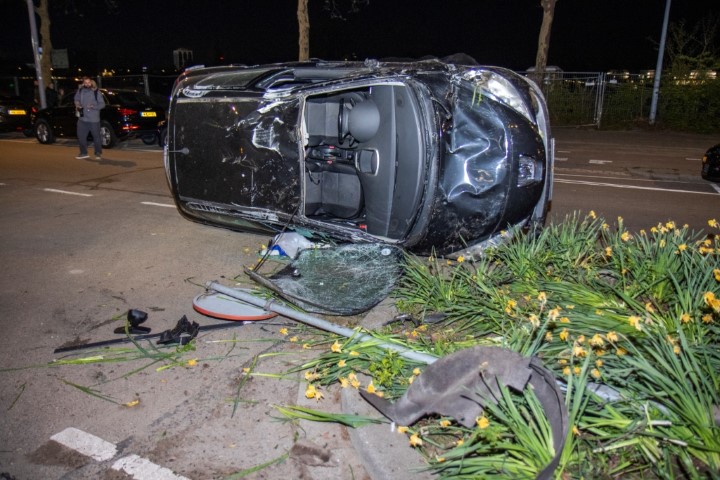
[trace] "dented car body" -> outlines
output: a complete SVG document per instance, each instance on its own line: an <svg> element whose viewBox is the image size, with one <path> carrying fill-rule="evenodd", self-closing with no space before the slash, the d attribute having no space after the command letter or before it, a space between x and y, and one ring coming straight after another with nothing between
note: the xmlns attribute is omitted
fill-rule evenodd
<svg viewBox="0 0 720 480"><path fill-rule="evenodd" d="M216 67L186 71L177 81L171 98L165 164L170 187L181 214L193 220L240 231L274 233L285 227L342 241L396 244L417 253L451 254L479 248L511 228L545 221L552 191L553 146L544 99L534 82L502 68L456 65L433 60L405 63L310 62L249 67Z"/></svg>

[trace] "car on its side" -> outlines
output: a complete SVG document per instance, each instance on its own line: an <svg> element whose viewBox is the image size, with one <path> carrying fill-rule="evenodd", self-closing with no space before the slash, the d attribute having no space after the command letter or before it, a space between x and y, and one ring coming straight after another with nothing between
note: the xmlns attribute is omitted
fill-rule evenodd
<svg viewBox="0 0 720 480"><path fill-rule="evenodd" d="M14 131L25 132L30 131L32 124L32 107L22 100L14 97L9 97L4 95L0 95L0 132L16 132Z"/></svg>
<svg viewBox="0 0 720 480"><path fill-rule="evenodd" d="M132 90L115 90L99 89L98 94L103 95L106 106L100 111L101 124L100 129L103 148L112 148L119 142L131 138L152 138L152 142L156 141L158 123L165 119L165 109L144 93ZM77 134L77 118L75 113L74 100L75 90L67 93L60 98L57 106L40 110L34 114L33 127L37 140L41 143L46 144L53 143L57 137L64 137L75 138Z"/></svg>
<svg viewBox="0 0 720 480"><path fill-rule="evenodd" d="M421 254L452 254L475 251L503 237L505 230L544 223L550 205L554 150L544 97L535 82L504 68L456 64L435 59L412 62L300 62L249 67L231 66L187 70L178 78L170 100L165 164L170 188L180 212L191 220L236 230L272 233L286 228L344 242L393 244Z"/></svg>
<svg viewBox="0 0 720 480"><path fill-rule="evenodd" d="M702 159L702 166L701 175L703 179L714 182L720 182L720 144L718 144L708 149Z"/></svg>

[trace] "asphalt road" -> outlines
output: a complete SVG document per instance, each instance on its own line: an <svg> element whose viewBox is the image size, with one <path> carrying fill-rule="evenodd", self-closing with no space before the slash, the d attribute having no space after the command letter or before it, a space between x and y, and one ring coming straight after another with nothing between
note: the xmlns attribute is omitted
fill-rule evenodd
<svg viewBox="0 0 720 480"><path fill-rule="evenodd" d="M333 452L333 464L320 466L297 457L254 474L247 478L298 478L309 473L314 478L364 478L362 462L354 455L341 428L275 422L273 404L303 404L302 381L255 376L237 396L245 368L260 354L259 371L278 374L313 354L299 347L307 333L296 331L301 341L292 344L278 330L293 323L282 318L201 335L195 351L178 354L179 364L159 371L156 358L102 364L46 366L56 358L52 349L65 344L109 339L130 307L150 312L146 324L156 332L171 328L183 314L204 325L216 322L194 312L191 303L206 281L219 279L231 286L244 265L251 265L266 238L207 227L184 220L175 209L167 189L160 148L133 142L105 152L103 160L76 160L77 146L72 140L46 146L12 133L0 136L0 260L3 270L0 288L0 471L20 479L55 478L160 478L157 470L147 477L112 470L121 455L136 455L191 479L217 478L279 458L299 436ZM671 220L703 230L709 218L720 218L720 186L700 180L700 156L717 138L698 135L558 130L557 163L551 221L557 221L576 210L604 215L611 223L620 215L632 230ZM49 438L71 427L95 435L119 451L110 461L79 455Z"/></svg>

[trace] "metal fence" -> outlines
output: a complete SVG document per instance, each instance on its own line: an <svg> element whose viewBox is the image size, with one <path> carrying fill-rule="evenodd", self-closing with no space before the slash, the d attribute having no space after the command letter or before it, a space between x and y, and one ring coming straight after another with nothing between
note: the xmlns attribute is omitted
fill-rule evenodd
<svg viewBox="0 0 720 480"><path fill-rule="evenodd" d="M552 126L593 126L597 128L621 128L648 121L653 88L652 77L625 73L616 74L597 72L554 72L545 73L541 86L547 101ZM663 80L658 108L661 121L669 128L704 133L720 131L720 79L707 81L677 80L665 76ZM129 88L143 91L167 102L177 75L127 74L95 77L98 84L105 88ZM0 93L17 96L29 100L37 98L33 77L0 76ZM79 78L67 77L52 78L58 87L66 91L77 88Z"/></svg>

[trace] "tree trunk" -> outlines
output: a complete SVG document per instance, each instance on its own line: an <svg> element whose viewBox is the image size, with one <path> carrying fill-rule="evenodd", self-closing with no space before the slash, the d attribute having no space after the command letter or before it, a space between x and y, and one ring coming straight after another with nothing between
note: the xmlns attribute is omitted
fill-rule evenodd
<svg viewBox="0 0 720 480"><path fill-rule="evenodd" d="M309 37L310 25L308 9L308 0L298 0L297 14L299 30L299 61L305 61L309 59Z"/></svg>
<svg viewBox="0 0 720 480"><path fill-rule="evenodd" d="M556 0L541 0L541 5L543 9L543 18L540 30L535 68L535 74L531 77L541 86L545 71L546 70L552 25Z"/></svg>
<svg viewBox="0 0 720 480"><path fill-rule="evenodd" d="M53 48L50 33L50 27L51 23L48 8L48 0L40 0L35 8L35 13L40 17L40 31L42 52L41 63L41 69L43 78L46 85L49 85L52 81L52 52Z"/></svg>

